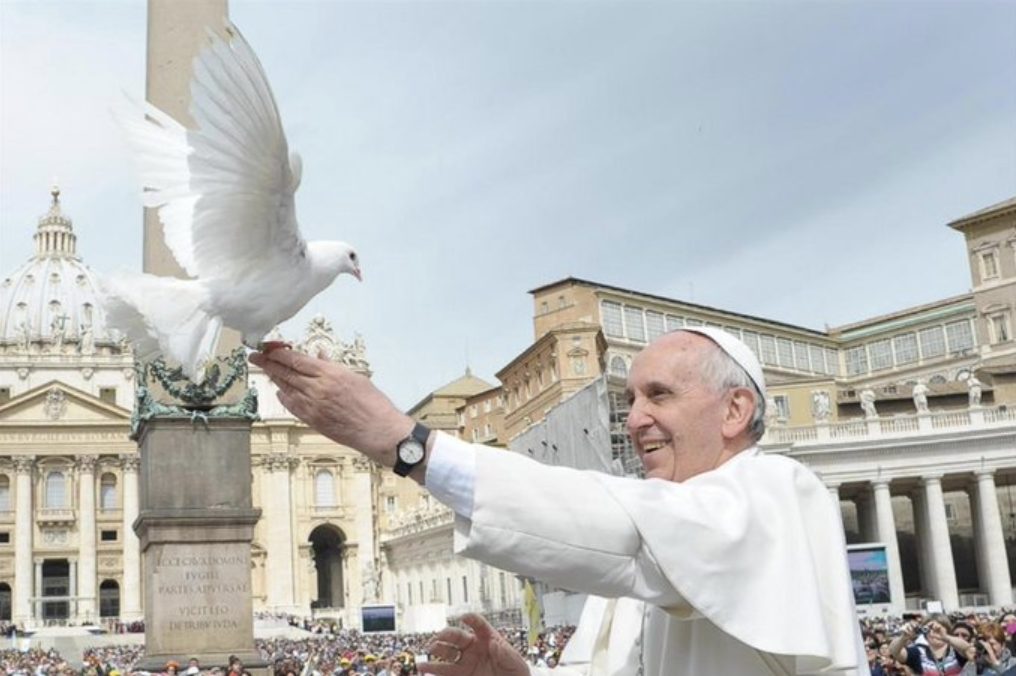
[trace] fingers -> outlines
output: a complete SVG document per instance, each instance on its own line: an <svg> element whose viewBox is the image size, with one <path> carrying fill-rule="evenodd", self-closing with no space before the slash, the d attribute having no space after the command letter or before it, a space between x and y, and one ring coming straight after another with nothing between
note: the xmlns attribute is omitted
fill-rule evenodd
<svg viewBox="0 0 1016 676"><path fill-rule="evenodd" d="M425 674L433 674L436 676L464 676L470 673L468 669L461 664L444 662L435 662L428 661L424 662L415 662L419 672Z"/></svg>
<svg viewBox="0 0 1016 676"><path fill-rule="evenodd" d="M461 618L461 622L470 628L478 640L485 642L499 636L498 632L479 614L472 613L468 613Z"/></svg>
<svg viewBox="0 0 1016 676"><path fill-rule="evenodd" d="M459 664L462 660L464 652L464 648L448 642L440 641L433 641L429 647L429 654L441 662Z"/></svg>
<svg viewBox="0 0 1016 676"><path fill-rule="evenodd" d="M251 362L267 370L269 365L274 363L297 372L302 375L312 377L320 375L322 368L321 359L310 356L294 350L274 350L268 353L255 352L250 355Z"/></svg>

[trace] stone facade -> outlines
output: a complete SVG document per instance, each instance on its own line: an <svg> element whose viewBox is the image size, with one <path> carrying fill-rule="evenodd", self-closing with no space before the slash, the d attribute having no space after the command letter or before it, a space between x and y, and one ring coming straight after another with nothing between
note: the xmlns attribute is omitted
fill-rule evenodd
<svg viewBox="0 0 1016 676"><path fill-rule="evenodd" d="M77 255L72 221L63 214L58 191L54 189L52 204L37 226L35 256L0 281L0 617L32 626L143 618L145 591L138 540L131 527L138 515L138 449L128 436L134 393L133 356L115 333L107 329L97 296L95 276ZM254 424L251 441L254 507L262 509L250 553L255 609L322 614L340 619L345 626L357 626L361 602L379 600L375 582L383 577L379 535L384 524L386 499L397 492L390 479L358 455L305 428L282 408L265 376L254 369L250 382L259 389L262 421ZM324 355L369 375L366 347L359 335L347 342L338 339L325 317L314 317L296 349Z"/></svg>

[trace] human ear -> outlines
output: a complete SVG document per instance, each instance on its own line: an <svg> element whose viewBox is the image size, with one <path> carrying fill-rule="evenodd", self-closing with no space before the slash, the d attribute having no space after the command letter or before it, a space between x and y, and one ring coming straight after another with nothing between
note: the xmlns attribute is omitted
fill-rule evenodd
<svg viewBox="0 0 1016 676"><path fill-rule="evenodd" d="M733 439L745 432L750 425L755 411L756 401L754 393L746 387L732 389L728 394L728 400L722 428L722 435L728 439Z"/></svg>

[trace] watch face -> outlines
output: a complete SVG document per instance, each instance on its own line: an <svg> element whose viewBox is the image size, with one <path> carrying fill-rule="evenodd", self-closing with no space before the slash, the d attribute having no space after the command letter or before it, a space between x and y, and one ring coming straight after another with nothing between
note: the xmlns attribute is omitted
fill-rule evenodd
<svg viewBox="0 0 1016 676"><path fill-rule="evenodd" d="M401 461L410 465L418 463L423 459L425 452L424 446L414 439L409 439L400 444L398 454Z"/></svg>

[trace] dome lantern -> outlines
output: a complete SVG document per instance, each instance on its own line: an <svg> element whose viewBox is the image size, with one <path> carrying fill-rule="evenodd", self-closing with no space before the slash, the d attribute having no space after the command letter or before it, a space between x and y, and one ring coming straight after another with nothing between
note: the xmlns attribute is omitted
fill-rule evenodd
<svg viewBox="0 0 1016 676"><path fill-rule="evenodd" d="M54 185L51 190L52 200L51 206L46 214L39 218L37 231L34 237L36 244L36 256L40 258L47 257L76 257L76 236L73 231L71 219L65 216L62 211L59 199L60 191L59 187Z"/></svg>

